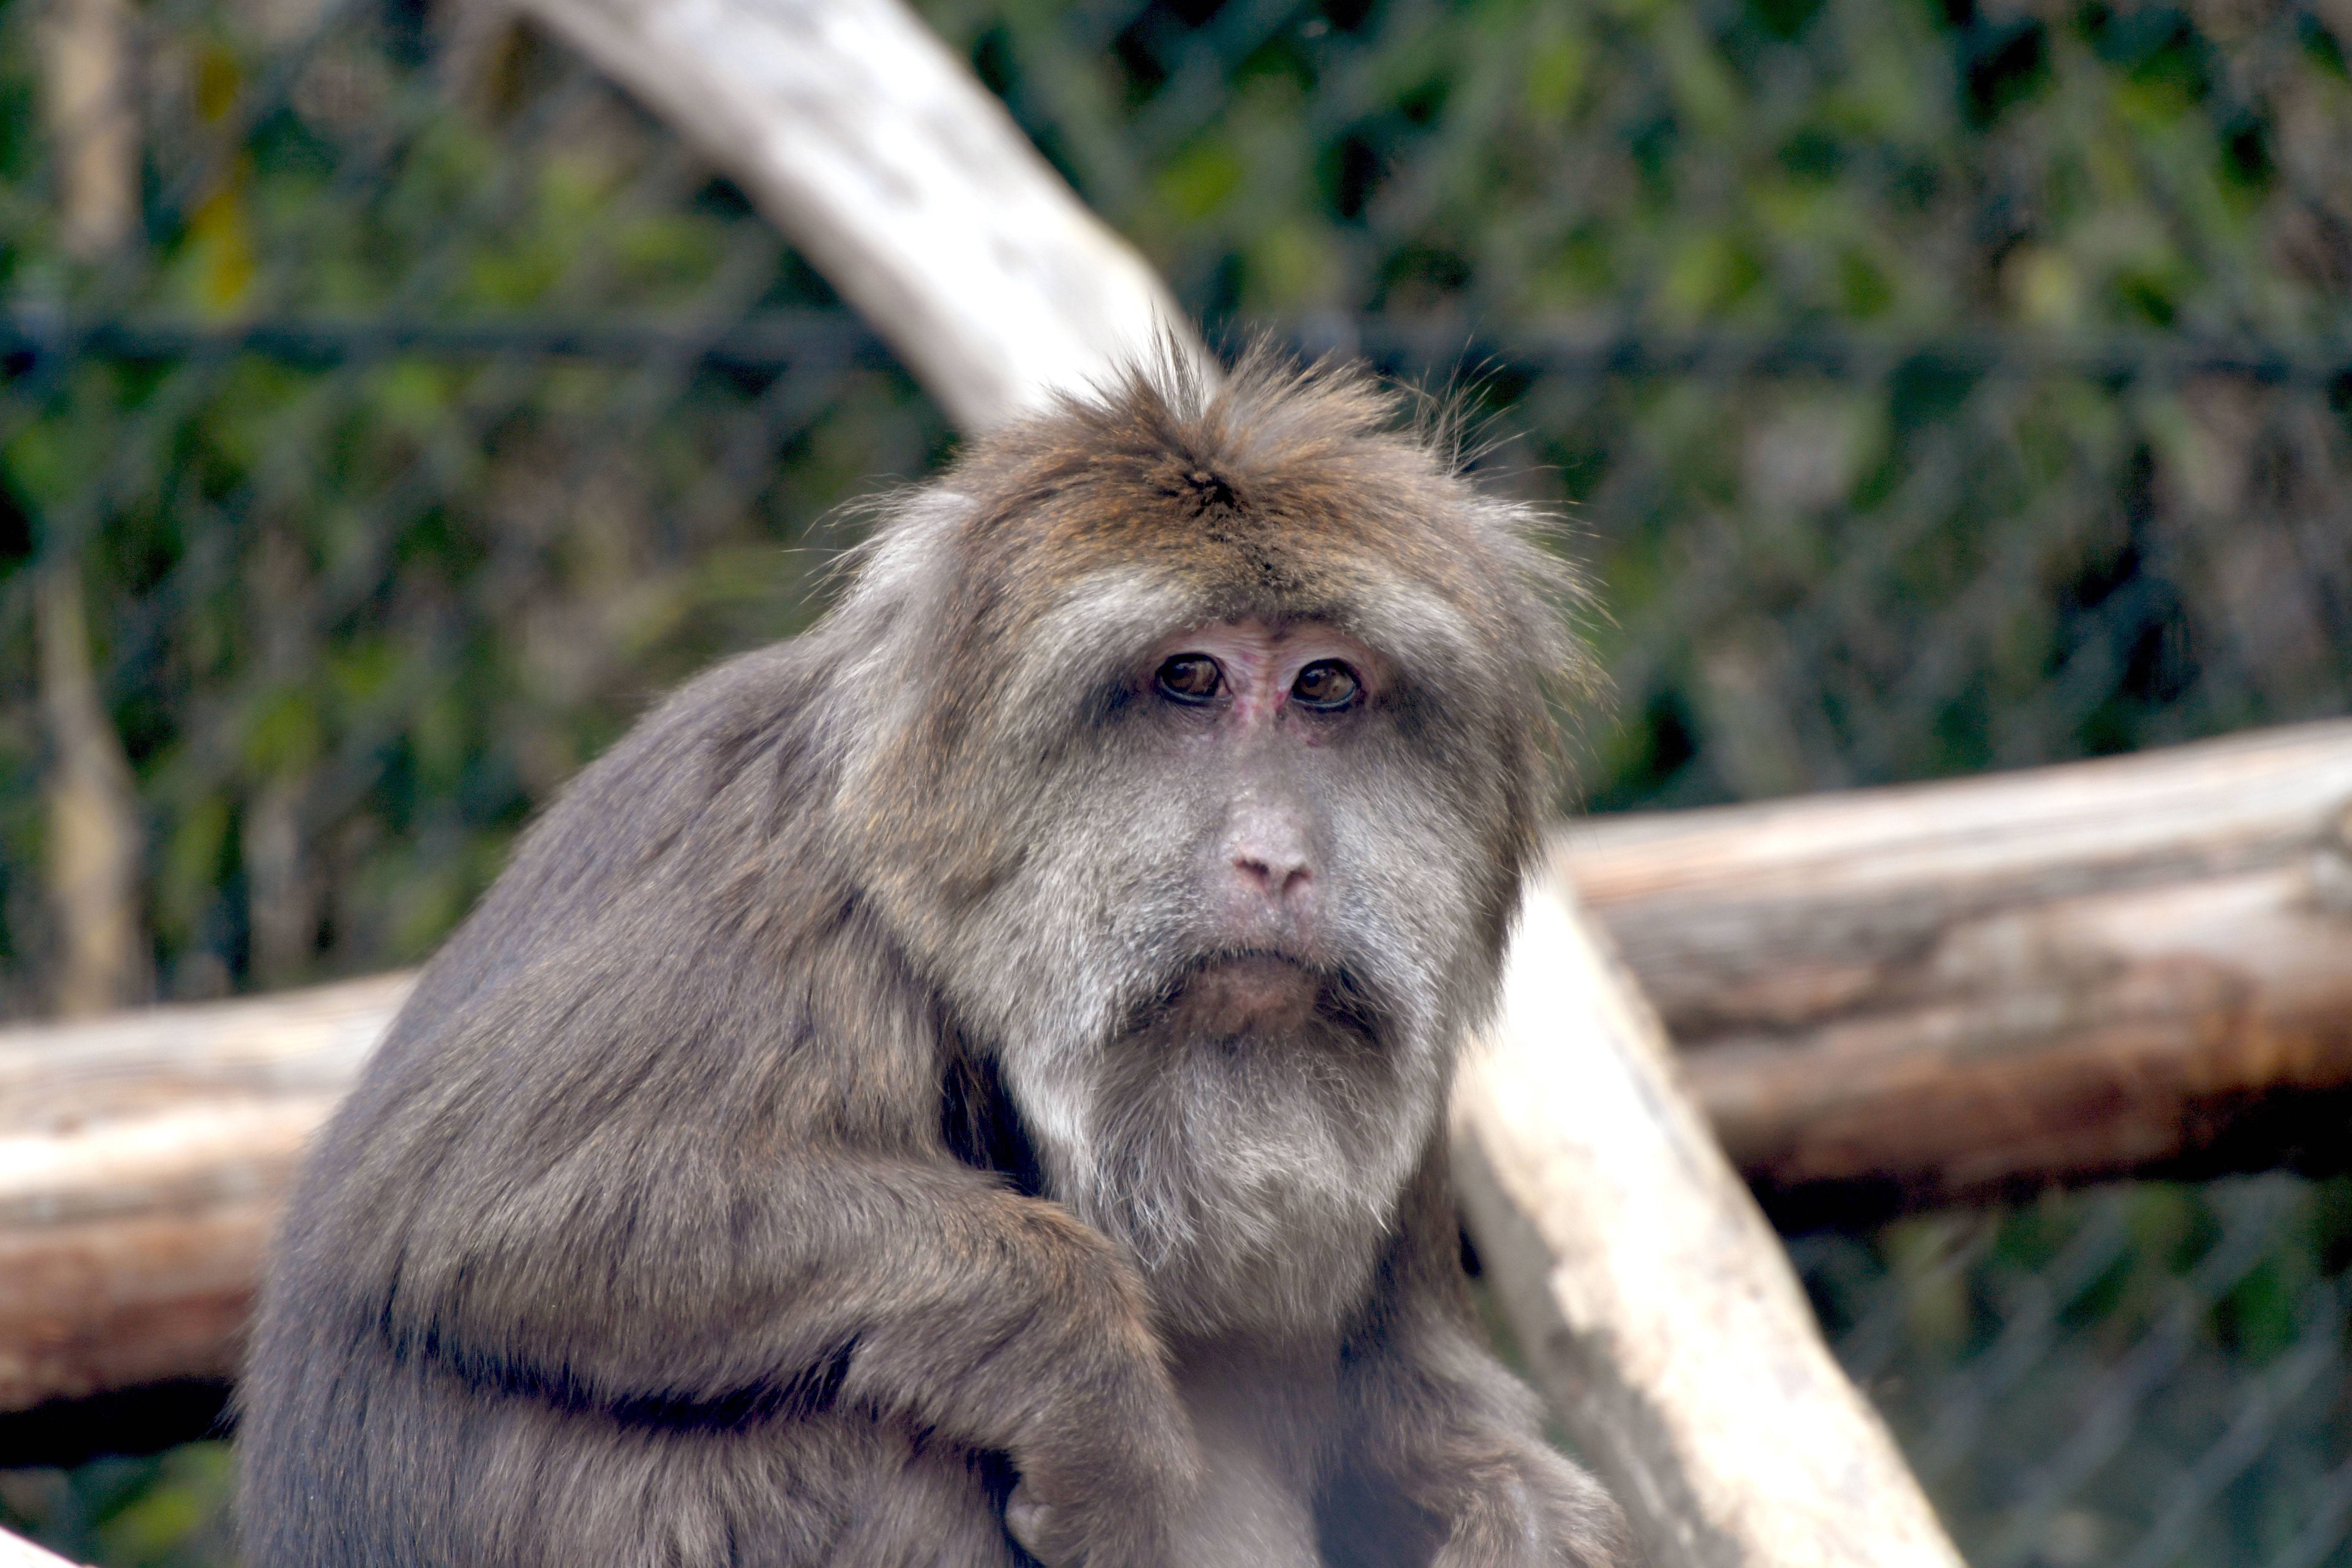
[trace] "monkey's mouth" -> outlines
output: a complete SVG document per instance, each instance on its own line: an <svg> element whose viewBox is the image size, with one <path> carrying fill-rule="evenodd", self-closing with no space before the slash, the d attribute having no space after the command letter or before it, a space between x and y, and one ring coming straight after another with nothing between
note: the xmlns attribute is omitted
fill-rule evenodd
<svg viewBox="0 0 2352 1568"><path fill-rule="evenodd" d="M1276 951L1249 950L1208 955L1192 962L1160 994L1154 1010L1164 1024L1181 1035L1221 1040L1298 1036L1318 1023L1370 1043L1378 1039L1380 1010L1367 989L1344 968L1312 964Z"/></svg>

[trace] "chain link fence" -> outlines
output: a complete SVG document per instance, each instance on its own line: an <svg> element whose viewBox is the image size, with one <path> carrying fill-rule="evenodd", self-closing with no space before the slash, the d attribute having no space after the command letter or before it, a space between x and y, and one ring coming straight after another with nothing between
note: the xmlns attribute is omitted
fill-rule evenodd
<svg viewBox="0 0 2352 1568"><path fill-rule="evenodd" d="M1511 0L1105 0L1056 7L941 0L928 11L1091 202L1139 242L1217 333L1349 353L1475 411L1490 482L1556 506L1606 611L1589 627L1615 689L1580 742L1580 793L1593 809L1659 808L2062 760L2352 710L2352 18L2320 5L1920 6L1829 0L1570 6ZM0 1015L39 1016L78 997L195 999L379 969L421 957L481 890L525 816L664 687L718 656L803 626L858 497L929 471L952 445L940 414L722 177L585 68L485 0L21 0L0 17ZM2200 1185L2131 1184L1790 1241L1841 1356L1874 1394L1978 1568L2352 1565L2352 1424L2344 1366L2352 1186L2273 1175ZM221 1563L226 1454L205 1447L0 1478L0 1516L97 1562Z"/></svg>

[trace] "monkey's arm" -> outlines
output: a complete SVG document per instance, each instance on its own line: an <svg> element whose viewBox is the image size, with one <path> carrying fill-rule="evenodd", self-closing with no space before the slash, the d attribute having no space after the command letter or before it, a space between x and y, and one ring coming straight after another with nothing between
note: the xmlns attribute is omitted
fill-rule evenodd
<svg viewBox="0 0 2352 1568"><path fill-rule="evenodd" d="M1383 1274L1372 1320L1347 1346L1341 1390L1358 1468L1353 1495L1378 1498L1387 1488L1422 1511L1438 1544L1432 1568L1610 1568L1631 1561L1622 1516L1595 1480L1545 1443L1537 1397L1496 1361L1482 1342L1462 1273L1457 1225L1441 1142L1424 1160L1404 1198L1401 1231ZM1349 1521L1333 1521L1344 1536Z"/></svg>
<svg viewBox="0 0 2352 1568"><path fill-rule="evenodd" d="M477 1214L464 1228L414 1235L384 1321L397 1355L426 1358L502 1389L594 1406L615 1417L728 1421L829 1405L870 1409L971 1448L1009 1454L1030 1497L1050 1507L1033 1548L1050 1563L1159 1563L1168 1519L1186 1497L1196 1450L1146 1321L1140 1289L1097 1236L1053 1205L996 1191L972 1173L839 1158L763 1172L756 1184L670 1173L666 1194L622 1176L604 1186L574 1171ZM554 1203L570 1210L564 1224L538 1215Z"/></svg>
<svg viewBox="0 0 2352 1568"><path fill-rule="evenodd" d="M436 1365L499 1396L533 1397L607 1418L735 1424L826 1406L865 1410L1011 1459L1050 1522L1041 1544L1050 1563L1156 1564L1167 1518L1189 1495L1196 1455L1135 1274L1103 1238L1055 1205L1017 1195L945 1152L929 1045L892 1007L886 977L835 955L824 979L755 994L726 994L724 959L708 952L704 983L681 979L664 1007L588 983L567 986L562 1006L488 1004L478 1016L419 1025L415 1042L362 1089L323 1142L323 1163L289 1231L292 1291L405 1363ZM831 988L867 999L862 1031L823 994Z"/></svg>

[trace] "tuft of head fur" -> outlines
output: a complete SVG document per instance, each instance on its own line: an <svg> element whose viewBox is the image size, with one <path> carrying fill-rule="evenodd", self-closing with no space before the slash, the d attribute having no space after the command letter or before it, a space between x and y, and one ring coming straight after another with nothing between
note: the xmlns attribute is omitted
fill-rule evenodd
<svg viewBox="0 0 2352 1568"><path fill-rule="evenodd" d="M1093 394L980 437L940 480L898 501L859 553L835 622L868 726L845 742L837 815L858 844L862 889L1006 1076L1055 1194L1129 1245L1177 1317L1204 1327L1257 1312L1327 1318L1357 1295L1406 1176L1433 1131L1456 1044L1491 1005L1517 889L1557 783L1553 694L1584 679L1564 612L1579 593L1572 574L1537 542L1541 515L1479 491L1454 463L1443 422L1406 422L1398 397L1350 368L1297 369L1261 351L1212 386L1180 358L1137 365ZM1380 741L1332 805L1342 859L1328 878L1335 945L1326 989L1369 998L1370 1039L1339 1025L1247 1053L1170 1036L1152 1012L1215 947L1215 935L1186 876L1181 800L1161 823L1135 814L1158 784L1118 743L1137 659L1158 640L1184 628L1239 621L1326 624L1376 649L1391 668Z"/></svg>
<svg viewBox="0 0 2352 1568"><path fill-rule="evenodd" d="M921 682L924 671L897 648L926 641L938 668L976 668L1033 641L1043 623L1072 620L1089 598L1207 620L1320 618L1369 640L1404 639L1460 661L1463 676L1512 700L1489 717L1512 730L1507 768L1545 790L1559 783L1555 703L1591 694L1593 671L1570 626L1588 597L1573 569L1542 545L1556 520L1538 508L1483 494L1462 470L1453 416L1416 407L1357 365L1299 366L1258 347L1213 385L1184 355L1133 363L1107 384L976 438L940 480L895 499L846 563L852 584L839 617L896 631L869 659L882 682ZM934 689L918 704L929 721L892 738L890 765L929 759L949 767L979 755L964 742L981 718L953 692Z"/></svg>

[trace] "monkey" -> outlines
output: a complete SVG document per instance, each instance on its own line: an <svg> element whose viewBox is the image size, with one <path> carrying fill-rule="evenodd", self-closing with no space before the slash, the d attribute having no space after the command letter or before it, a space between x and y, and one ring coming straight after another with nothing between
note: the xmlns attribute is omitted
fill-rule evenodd
<svg viewBox="0 0 2352 1568"><path fill-rule="evenodd" d="M715 667L658 705L527 829L505 871L431 962L303 1165L273 1247L239 1394L240 1529L253 1568L546 1568L575 1564L871 1568L1607 1568L1628 1561L1622 1518L1594 1479L1543 1441L1535 1397L1495 1360L1475 1326L1446 1167L1444 1108L1454 1058L1496 1003L1501 957L1557 774L1559 686L1580 667L1560 595L1575 591L1529 508L1487 494L1368 372L1254 353L1216 379L1157 359L970 443L940 478L888 500L811 630Z"/></svg>

